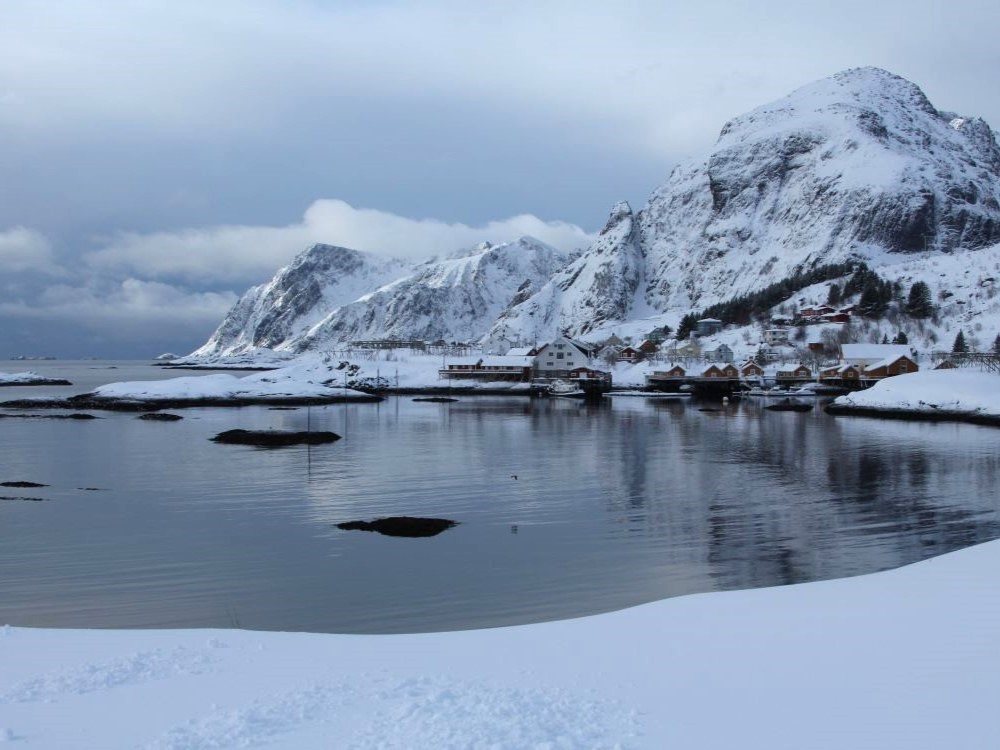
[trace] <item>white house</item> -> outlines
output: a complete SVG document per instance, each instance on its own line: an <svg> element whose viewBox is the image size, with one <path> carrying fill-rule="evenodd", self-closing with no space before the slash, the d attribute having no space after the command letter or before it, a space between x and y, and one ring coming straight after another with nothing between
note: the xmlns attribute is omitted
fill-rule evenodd
<svg viewBox="0 0 1000 750"><path fill-rule="evenodd" d="M769 346L782 346L787 344L789 339L789 332L787 328L780 328L765 329L763 336L764 343Z"/></svg>
<svg viewBox="0 0 1000 750"><path fill-rule="evenodd" d="M587 367L590 363L592 352L591 346L564 336L558 338L551 342L540 347L535 358L535 367L538 374L543 377L551 373L564 372L580 367Z"/></svg>

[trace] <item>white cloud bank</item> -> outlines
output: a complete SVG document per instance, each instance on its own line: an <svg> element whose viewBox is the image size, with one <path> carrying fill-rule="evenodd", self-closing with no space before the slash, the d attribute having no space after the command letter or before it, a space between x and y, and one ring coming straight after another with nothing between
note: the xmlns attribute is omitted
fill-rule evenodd
<svg viewBox="0 0 1000 750"><path fill-rule="evenodd" d="M544 221L533 215L525 214L474 226L431 219L413 219L374 209L356 208L341 200L323 199L310 204L301 222L282 227L231 225L144 234L128 233L119 234L103 247L86 256L86 262L94 269L107 274L125 272L152 279L182 279L188 282L243 284L258 283L268 278L308 245L319 242L406 259L421 259L473 246L485 240L496 242L511 241L527 234L561 249L586 247L594 237L576 225L559 221Z"/></svg>
<svg viewBox="0 0 1000 750"><path fill-rule="evenodd" d="M31 271L54 275L61 275L65 272L56 264L51 244L45 236L35 230L23 227L15 227L0 232L0 270L7 272L20 272Z"/></svg>
<svg viewBox="0 0 1000 750"><path fill-rule="evenodd" d="M0 315L41 320L73 322L98 331L119 332L132 334L149 330L155 326L167 326L194 329L210 328L217 324L238 298L233 292L215 292L191 291L166 284L130 278L118 283L100 283L89 286L78 286L59 284L44 289L32 302L12 301L0 304Z"/></svg>

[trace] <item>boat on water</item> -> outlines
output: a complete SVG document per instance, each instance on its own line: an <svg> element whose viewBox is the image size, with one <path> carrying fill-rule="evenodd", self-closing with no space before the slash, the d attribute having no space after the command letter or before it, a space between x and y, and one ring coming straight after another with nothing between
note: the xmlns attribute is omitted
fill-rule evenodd
<svg viewBox="0 0 1000 750"><path fill-rule="evenodd" d="M781 388L763 388L758 386L752 388L745 392L745 395L752 396L769 398L778 397L787 398L796 395L792 390Z"/></svg>
<svg viewBox="0 0 1000 750"><path fill-rule="evenodd" d="M549 385L546 391L549 396L568 398L586 398L587 394L578 384L571 383L561 380L556 380Z"/></svg>

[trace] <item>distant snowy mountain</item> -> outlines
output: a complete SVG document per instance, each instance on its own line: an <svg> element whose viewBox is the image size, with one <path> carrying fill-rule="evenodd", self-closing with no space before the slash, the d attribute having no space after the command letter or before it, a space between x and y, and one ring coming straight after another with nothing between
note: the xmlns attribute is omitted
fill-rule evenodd
<svg viewBox="0 0 1000 750"><path fill-rule="evenodd" d="M413 266L402 261L381 259L355 250L317 243L299 254L290 265L278 271L274 278L266 284L252 288L241 297L206 343L193 353L191 357L230 356L264 348L281 349L291 340L302 336L329 313L382 285L407 273Z"/></svg>
<svg viewBox="0 0 1000 750"><path fill-rule="evenodd" d="M524 237L514 242L495 245L487 243L440 260L432 260L416 266L399 261L383 260L366 253L327 245L315 245L301 254L267 284L248 290L232 309L208 342L190 356L198 359L237 355L264 348L289 353L334 348L352 340L377 338L475 340L483 336L499 315L521 296L540 287L565 265L571 256L532 238Z"/></svg>
<svg viewBox="0 0 1000 750"><path fill-rule="evenodd" d="M630 322L637 332L650 321L675 323L683 314L765 287L800 270L858 258L879 269L910 258L968 253L1000 243L1000 153L993 130L981 120L936 110L916 85L878 68L857 68L820 80L728 122L707 158L677 168L637 214L625 203L616 204L595 243L573 258L529 238L505 245L484 245L459 256L411 267L340 248L314 247L267 284L246 293L198 355L233 353L263 346L295 353L360 338L547 340L559 333L597 338Z"/></svg>
<svg viewBox="0 0 1000 750"><path fill-rule="evenodd" d="M440 261L429 261L404 278L399 279L331 312L302 336L295 337L286 343L289 348L300 351L321 347L332 342L391 337L406 339L436 339L474 341L484 336L494 322L519 295L542 286L567 263L568 255L533 238L523 237L515 242L495 245L485 243L469 253Z"/></svg>

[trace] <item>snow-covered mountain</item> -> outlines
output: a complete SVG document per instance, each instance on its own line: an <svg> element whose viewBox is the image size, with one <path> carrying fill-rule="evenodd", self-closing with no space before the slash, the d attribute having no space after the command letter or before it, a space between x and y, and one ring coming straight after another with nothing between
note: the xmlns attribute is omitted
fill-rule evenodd
<svg viewBox="0 0 1000 750"><path fill-rule="evenodd" d="M570 255L532 238L526 236L514 242L495 245L488 243L441 260L433 260L417 265L383 259L359 251L326 245L312 245L266 284L249 290L236 304L206 344L190 355L195 358L231 356L265 348L287 353L336 347L352 340L378 338L472 340L482 337L501 313L511 305L542 286L569 261Z"/></svg>
<svg viewBox="0 0 1000 750"><path fill-rule="evenodd" d="M605 233L566 273L499 320L495 330L529 326L542 340L562 330L581 336L604 322L600 313L611 309L619 321L675 311L676 316L768 285L800 269L857 258L878 262L886 254L980 249L1000 241L1000 153L992 129L983 121L936 110L916 85L883 70L859 67L816 82L728 122L707 158L676 168L639 213L615 232L616 207ZM606 269L621 268L620 284L609 286L601 280ZM628 306L627 289L642 284Z"/></svg>
<svg viewBox="0 0 1000 750"><path fill-rule="evenodd" d="M567 263L568 255L533 238L523 237L514 242L495 245L484 243L467 254L443 260L429 261L404 278L399 279L331 312L305 334L287 341L287 347L299 351L322 347L332 342L391 337L403 339L436 339L471 341L482 338L493 323L518 297L542 286Z"/></svg>
<svg viewBox="0 0 1000 750"><path fill-rule="evenodd" d="M587 252L554 276L533 294L524 294L498 318L490 334L512 340L547 340L564 327L572 329L575 334L584 334L607 323L625 319L638 308L636 294L641 293L644 279L644 258L638 242L635 218L629 203L621 202L614 206L605 226Z"/></svg>
<svg viewBox="0 0 1000 750"><path fill-rule="evenodd" d="M677 168L637 214L625 203L616 204L596 241L575 259L529 238L505 245L484 245L464 255L411 268L339 248L318 246L305 253L269 284L247 292L199 354L233 353L256 346L299 352L361 338L483 339L546 340L559 333L597 337L628 320L675 322L681 315L771 284L801 270L856 258L878 268L919 255L971 252L1000 243L1000 153L993 130L981 120L936 110L917 86L882 69L858 67L816 82L728 122L707 157Z"/></svg>
<svg viewBox="0 0 1000 750"><path fill-rule="evenodd" d="M408 272L413 266L402 261L383 259L351 249L316 243L298 255L287 267L280 269L270 282L252 288L242 295L207 342L190 356L197 357L240 354L262 348L281 349L291 340L301 337L332 311Z"/></svg>

